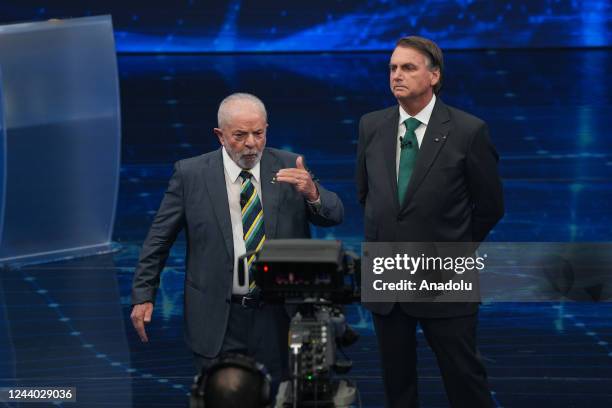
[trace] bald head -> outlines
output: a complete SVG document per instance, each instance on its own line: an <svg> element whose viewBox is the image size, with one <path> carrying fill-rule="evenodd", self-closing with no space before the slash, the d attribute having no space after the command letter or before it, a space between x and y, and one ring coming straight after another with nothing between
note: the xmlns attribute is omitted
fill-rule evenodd
<svg viewBox="0 0 612 408"><path fill-rule="evenodd" d="M215 372L207 382L205 392L205 406L213 408L257 408L262 406L261 396L262 380L254 373L242 368L232 367L224 367Z"/></svg>

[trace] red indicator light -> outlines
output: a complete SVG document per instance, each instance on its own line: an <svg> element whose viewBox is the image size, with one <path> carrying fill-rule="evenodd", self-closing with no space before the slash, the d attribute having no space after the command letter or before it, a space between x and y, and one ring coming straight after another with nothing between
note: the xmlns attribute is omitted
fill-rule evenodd
<svg viewBox="0 0 612 408"><path fill-rule="evenodd" d="M269 270L269 269L268 265L264 265L263 268L263 270L266 274Z"/></svg>

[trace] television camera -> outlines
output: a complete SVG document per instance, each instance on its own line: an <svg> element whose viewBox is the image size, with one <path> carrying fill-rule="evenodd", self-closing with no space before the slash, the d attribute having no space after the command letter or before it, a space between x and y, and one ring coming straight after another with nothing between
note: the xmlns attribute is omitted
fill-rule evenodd
<svg viewBox="0 0 612 408"><path fill-rule="evenodd" d="M280 384L275 407L348 407L356 398L357 390L353 382L346 379L336 379L334 374L347 374L353 365L347 358L339 360L336 351L357 342L358 334L346 322L341 305L359 300L359 259L355 254L344 251L339 241L300 239L267 240L251 266L253 277L260 291L260 298L264 303L284 304L292 316L289 331L289 359L291 379ZM246 253L240 260L239 279L248 281L247 260L253 253Z"/></svg>

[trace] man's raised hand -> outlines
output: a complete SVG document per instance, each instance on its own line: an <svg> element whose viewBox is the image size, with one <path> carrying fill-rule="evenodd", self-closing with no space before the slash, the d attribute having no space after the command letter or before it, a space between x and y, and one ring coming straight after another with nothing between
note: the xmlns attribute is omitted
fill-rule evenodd
<svg viewBox="0 0 612 408"><path fill-rule="evenodd" d="M285 182L293 185L296 190L305 197L308 201L313 202L317 201L319 198L319 193L310 173L306 169L304 165L304 160L302 156L298 156L296 160L296 168L287 168L279 170L274 179L279 182Z"/></svg>

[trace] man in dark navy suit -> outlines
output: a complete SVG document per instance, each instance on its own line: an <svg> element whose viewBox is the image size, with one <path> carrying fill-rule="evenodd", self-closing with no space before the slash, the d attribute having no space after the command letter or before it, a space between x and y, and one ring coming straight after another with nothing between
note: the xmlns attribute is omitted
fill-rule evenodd
<svg viewBox="0 0 612 408"><path fill-rule="evenodd" d="M181 229L185 229L187 242L185 285L185 338L195 356L197 368L207 367L220 353L231 352L249 355L266 366L277 382L287 368L287 336L289 319L283 306L260 305L256 286L241 282L237 275L237 258L246 252L259 250L267 239L310 238L310 225L331 226L339 224L343 218L343 205L337 196L314 181L304 166L303 158L292 153L266 147L267 114L263 102L253 95L240 93L228 96L220 103L218 114L218 128L213 129L223 147L215 151L177 162L170 182L142 249L134 278L132 294L132 321L141 339L147 341L145 324L150 322L161 273L172 245Z"/></svg>
<svg viewBox="0 0 612 408"><path fill-rule="evenodd" d="M503 191L497 168L498 156L489 138L487 126L483 121L469 114L444 104L438 96L442 82L443 56L437 45L431 41L420 37L407 37L399 40L390 60L390 88L399 105L364 115L360 120L356 175L359 200L364 207L365 241L374 242L481 242L503 215ZM451 406L463 408L490 407L492 403L484 367L479 357L476 340L478 303L372 303L365 305L372 311L382 362L384 387L388 407L418 407L415 330L418 322L436 356Z"/></svg>

